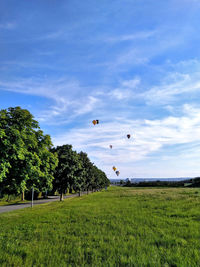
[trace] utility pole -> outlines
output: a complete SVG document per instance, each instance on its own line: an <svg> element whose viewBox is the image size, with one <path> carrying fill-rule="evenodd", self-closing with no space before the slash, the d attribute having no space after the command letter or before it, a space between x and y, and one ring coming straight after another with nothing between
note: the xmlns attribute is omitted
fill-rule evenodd
<svg viewBox="0 0 200 267"><path fill-rule="evenodd" d="M31 207L33 207L33 203L34 195L34 187L32 187L32 194Z"/></svg>

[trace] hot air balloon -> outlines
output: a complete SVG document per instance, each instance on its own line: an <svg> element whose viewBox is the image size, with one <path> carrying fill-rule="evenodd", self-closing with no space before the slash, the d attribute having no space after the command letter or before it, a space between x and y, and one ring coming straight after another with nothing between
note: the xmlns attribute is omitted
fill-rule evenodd
<svg viewBox="0 0 200 267"><path fill-rule="evenodd" d="M118 171L116 171L116 175L119 176L120 172Z"/></svg>
<svg viewBox="0 0 200 267"><path fill-rule="evenodd" d="M112 145L108 146L112 149L113 146Z"/></svg>
<svg viewBox="0 0 200 267"><path fill-rule="evenodd" d="M129 134L127 134L127 138L130 139L131 135Z"/></svg>
<svg viewBox="0 0 200 267"><path fill-rule="evenodd" d="M92 122L94 125L99 124L99 120L93 120Z"/></svg>
<svg viewBox="0 0 200 267"><path fill-rule="evenodd" d="M115 172L117 168L114 166L113 165L113 169Z"/></svg>

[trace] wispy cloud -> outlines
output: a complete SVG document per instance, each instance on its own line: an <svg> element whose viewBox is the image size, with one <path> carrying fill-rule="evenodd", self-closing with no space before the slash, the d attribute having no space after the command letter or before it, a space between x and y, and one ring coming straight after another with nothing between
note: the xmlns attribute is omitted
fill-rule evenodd
<svg viewBox="0 0 200 267"><path fill-rule="evenodd" d="M38 117L40 121L58 124L66 123L66 114L69 120L92 112L99 113L101 109L101 117L109 111L112 115L111 106L109 102L114 100L118 101L117 105L119 110L118 115L124 112L124 103L126 103L127 109L135 105L131 102L137 100L142 101L150 106L162 106L168 111L173 113L174 108L171 104L176 100L185 95L200 93L200 87L199 78L200 72L196 66L194 71L180 72L170 72L164 76L161 83L147 89L144 86L141 77L135 77L132 79L124 80L120 79L118 86L102 86L101 90L97 87L83 87L78 80L64 78L40 79L31 78L12 81L0 81L0 88L3 90L44 97L53 100L54 102L43 110ZM186 63L181 62L180 65L186 65Z"/></svg>
<svg viewBox="0 0 200 267"><path fill-rule="evenodd" d="M130 80L125 80L121 82L121 84L123 87L127 87L133 89L137 87L140 83L140 79L139 78L135 78Z"/></svg>
<svg viewBox="0 0 200 267"><path fill-rule="evenodd" d="M88 96L85 103L81 101L79 101L75 103L74 104L75 112L74 116L81 115L88 113L94 110L97 105L100 105L100 101L99 99L94 97L95 96Z"/></svg>
<svg viewBox="0 0 200 267"><path fill-rule="evenodd" d="M95 128L92 124L88 127L71 130L64 134L56 136L53 141L55 145L60 145L67 142L72 144L78 151L83 150L88 152L89 156L105 168L108 173L113 174L109 171L114 163L120 168L124 169L126 165L134 164L139 161L153 157L156 152L167 146L173 150L176 145L188 145L187 149L183 146L179 151L175 151L174 157L183 157L185 150L189 151L192 144L196 142L199 143L200 129L200 109L189 105L184 105L182 108L185 115L181 117L166 117L161 120L128 120L123 117L120 121L113 118L113 122L106 123L102 122ZM131 133L132 137L128 140L126 137L126 133ZM109 144L113 144L113 149L109 150ZM200 148L200 144L196 146L199 151Z"/></svg>
<svg viewBox="0 0 200 267"><path fill-rule="evenodd" d="M127 41L140 40L147 39L151 37L155 34L155 31L139 31L141 32L137 32L133 34L120 35L113 37L102 38L103 41L106 42L114 43Z"/></svg>
<svg viewBox="0 0 200 267"><path fill-rule="evenodd" d="M4 23L0 23L0 29L7 30L12 30L16 28L17 24L14 22L8 22Z"/></svg>
<svg viewBox="0 0 200 267"><path fill-rule="evenodd" d="M141 32L137 32L130 35L126 35L114 37L110 39L110 43L113 39L113 43L127 40L132 41L123 46L121 50L113 58L110 62L105 62L109 70L115 72L120 71L118 72L124 71L131 68L130 66L135 67L133 66L143 65L145 66L150 65L152 59L159 57L174 50L183 45L188 40L191 35L192 29L187 26L180 30L179 26L175 26L171 27L169 26L161 26L157 28L153 31ZM137 42L133 42L133 40L137 40Z"/></svg>
<svg viewBox="0 0 200 267"><path fill-rule="evenodd" d="M139 49L134 47L127 49L123 52L122 52L117 56L116 56L114 61L110 62L110 64L108 64L108 69L111 70L117 70L115 69L122 70L127 69L127 66L130 66L143 65L149 62L149 56L141 53Z"/></svg>
<svg viewBox="0 0 200 267"><path fill-rule="evenodd" d="M140 100L147 104L151 106L155 105L158 106L165 106L166 109L172 112L175 108L177 109L179 101L181 105L184 100L186 101L193 98L193 99L199 95L200 95L200 84L199 80L200 70L200 62L196 60L188 61L189 62L183 61L178 64L171 64L170 70L164 71L162 76L158 81L156 85L147 87L143 82L142 78L135 78L132 80L122 80L117 88L110 90L107 94L119 100L126 99L135 99ZM176 101L176 107L171 105Z"/></svg>
<svg viewBox="0 0 200 267"><path fill-rule="evenodd" d="M61 38L61 39L66 38L66 34L61 30L57 30L57 31L46 33L45 34L35 38L35 40L55 40L53 39L57 40Z"/></svg>
<svg viewBox="0 0 200 267"><path fill-rule="evenodd" d="M44 79L35 79L32 78L28 79L23 79L15 81L8 81L6 82L0 81L0 90L4 90L19 93L31 95L44 97L53 100L54 104L45 109L38 114L37 119L42 122L46 122L58 124L66 123L66 115L68 115L68 119L71 120L76 117L85 114L89 113L95 109L95 108L100 107L101 103L100 99L89 93L87 87L87 94L83 94L84 87L81 87L78 81L68 79L64 78L48 80Z"/></svg>
<svg viewBox="0 0 200 267"><path fill-rule="evenodd" d="M179 97L187 94L200 93L200 87L199 76L200 72L198 73L185 74L179 73L173 73L168 75L167 79L159 85L153 87L149 90L144 92L141 96L142 98L146 99L147 103L152 104L154 103L159 105L162 104L168 104L175 100Z"/></svg>
<svg viewBox="0 0 200 267"><path fill-rule="evenodd" d="M122 100L131 99L133 96L134 91L139 87L140 83L140 78L136 77L134 79L128 80L122 80L119 82L119 86L113 89L111 88L113 87L108 88L108 87L103 91L97 91L94 93L98 96L105 97L109 97L113 99Z"/></svg>

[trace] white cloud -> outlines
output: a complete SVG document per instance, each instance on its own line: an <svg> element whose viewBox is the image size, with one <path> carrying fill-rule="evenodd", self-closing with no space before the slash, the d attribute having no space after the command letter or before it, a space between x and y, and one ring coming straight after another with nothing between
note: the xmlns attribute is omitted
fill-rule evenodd
<svg viewBox="0 0 200 267"><path fill-rule="evenodd" d="M59 125L66 124L73 121L76 117L85 115L89 113L94 111L97 107L101 105L101 101L98 99L92 96L87 96L80 99L79 97L76 101L75 99L69 100L66 98L63 99L63 103L62 101L57 102L57 104L42 112L40 112L40 116L38 118L39 121L45 122L49 124L50 125Z"/></svg>
<svg viewBox="0 0 200 267"><path fill-rule="evenodd" d="M121 84L123 87L127 87L132 89L137 87L140 83L140 79L139 78L135 78L131 80L125 80L121 82Z"/></svg>
<svg viewBox="0 0 200 267"><path fill-rule="evenodd" d="M39 111L36 117L39 121L44 122L51 124L62 124L70 121L76 117L89 113L101 106L101 99L96 97L90 93L90 88L81 87L78 81L63 78L51 80L41 79L35 79L31 78L29 79L23 79L15 81L4 82L0 81L0 90L4 90L14 92L43 97L53 100L53 104ZM84 90L87 92L84 94ZM68 119L66 121L66 115Z"/></svg>
<svg viewBox="0 0 200 267"><path fill-rule="evenodd" d="M111 91L110 91L108 95L112 97L117 99L118 100L129 99L129 98L131 95L131 91L126 89L116 89Z"/></svg>
<svg viewBox="0 0 200 267"><path fill-rule="evenodd" d="M12 30L12 29L16 28L16 23L12 22L8 22L6 23L0 24L0 29L8 30Z"/></svg>
<svg viewBox="0 0 200 267"><path fill-rule="evenodd" d="M114 43L119 42L128 41L139 40L148 39L148 38L153 36L155 33L155 31L145 31L147 32L140 31L142 32L138 32L131 34L122 35L111 37L103 38L102 40L106 42Z"/></svg>
<svg viewBox="0 0 200 267"><path fill-rule="evenodd" d="M133 48L127 50L116 56L115 60L111 62L108 66L109 69L113 70L120 69L118 70L123 69L124 71L124 67L126 70L128 66L144 65L145 64L149 62L149 58L148 56L141 53L140 52L137 48L133 47Z"/></svg>
<svg viewBox="0 0 200 267"><path fill-rule="evenodd" d="M187 151L191 150L190 146L193 146L192 151L195 151L194 146L195 142L199 144L200 128L200 109L198 109L188 105L183 105L183 111L186 114L181 117L167 117L160 120L126 120L126 118L122 118L121 120L113 118L113 122L104 123L103 121L98 125L93 127L92 123L89 127L73 129L64 134L56 136L53 140L55 145L61 145L67 143L73 144L74 149L86 151L94 162L100 165L105 170L107 174L112 175L110 170L113 165L117 165L120 169L124 170L124 176L127 172L126 167L145 160L149 160L156 154L164 148L168 147L169 151L172 153L171 158L181 157L182 158L187 155ZM178 152L176 149L174 154L173 149L178 145L182 146ZM132 134L131 140L126 138L127 132ZM109 149L109 144L113 144L113 150ZM159 159L159 161L163 161L165 154L162 159L162 154ZM152 176L155 171L152 170Z"/></svg>
<svg viewBox="0 0 200 267"><path fill-rule="evenodd" d="M39 37L36 37L35 40L47 40L56 39L56 40L61 38L62 39L63 37L66 38L66 36L63 31L59 30L58 31L50 32Z"/></svg>
<svg viewBox="0 0 200 267"><path fill-rule="evenodd" d="M93 96L89 96L87 97L86 97L85 101L82 101L80 100L75 103L74 104L74 110L75 108L74 116L81 115L88 113L94 110L97 106L98 105L100 105L101 100Z"/></svg>
<svg viewBox="0 0 200 267"><path fill-rule="evenodd" d="M177 49L184 44L186 46L191 38L192 28L187 26L180 28L179 24L172 27L169 23L169 25L163 25L157 28L153 31L145 32L139 32L133 33L129 35L123 35L118 37L114 37L110 39L110 41L117 42L128 40L137 40L137 42L131 42L123 46L119 52L113 56L112 60L106 63L108 70L114 72L121 72L126 71L130 69L130 67L135 67L138 65L148 66L151 65L151 60L160 56L165 55L169 52Z"/></svg>
<svg viewBox="0 0 200 267"><path fill-rule="evenodd" d="M107 88L107 90L105 91L97 91L96 94L98 96L105 97L109 96L110 98L119 100L124 100L132 98L134 94L134 90L137 89L140 84L140 80L138 77L130 80L122 80L120 83L118 88L113 89Z"/></svg>
<svg viewBox="0 0 200 267"><path fill-rule="evenodd" d="M3 90L32 95L40 96L52 99L58 102L65 103L65 99L64 97L74 90L77 91L78 87L79 89L79 84L75 81L71 81L62 78L54 80L44 80L38 79L31 78L27 79L19 79L15 81L0 81L0 88Z"/></svg>
<svg viewBox="0 0 200 267"><path fill-rule="evenodd" d="M153 87L149 90L144 92L140 97L146 99L147 103L152 104L152 103L159 104L167 104L175 100L182 95L190 93L193 93L200 92L200 85L199 78L200 72L198 73L183 74L181 73L170 73L162 84Z"/></svg>

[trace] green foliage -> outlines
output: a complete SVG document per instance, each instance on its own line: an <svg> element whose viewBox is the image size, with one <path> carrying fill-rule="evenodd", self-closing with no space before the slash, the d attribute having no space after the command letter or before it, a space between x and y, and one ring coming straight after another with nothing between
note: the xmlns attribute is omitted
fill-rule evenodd
<svg viewBox="0 0 200 267"><path fill-rule="evenodd" d="M189 182L191 182L190 187L200 187L200 177L196 177L196 178L190 180Z"/></svg>
<svg viewBox="0 0 200 267"><path fill-rule="evenodd" d="M39 126L37 121L33 119L33 117L29 111L18 107L5 109L0 111L0 182L1 182L0 186L3 190L3 192L10 194L17 194L26 190L30 190L33 185L36 190L44 190L48 188L51 188L53 179L53 171L57 164L57 157L49 151L52 145L50 136L44 135Z"/></svg>
<svg viewBox="0 0 200 267"><path fill-rule="evenodd" d="M36 192L50 190L52 189L52 184L55 174L55 180L53 184L53 191L59 191L61 197L66 190L80 192L84 190L94 190L103 188L105 186L109 185L109 181L104 173L91 163L86 153L82 152L78 153L72 150L72 145L67 145L59 146L56 148L52 148L51 139L49 135L44 135L40 128L38 123L33 117L29 111L18 107L5 109L0 111L0 197L4 194L18 194L25 191L30 191L33 186Z"/></svg>
<svg viewBox="0 0 200 267"><path fill-rule="evenodd" d="M83 171L84 179L84 187L83 189L88 191L91 190L92 190L92 186L94 183L94 176L93 169L94 165L93 164L88 157L87 153L85 153L81 151L79 154L80 161L82 162Z"/></svg>
<svg viewBox="0 0 200 267"><path fill-rule="evenodd" d="M72 146L70 145L65 145L61 146L56 147L51 150L53 153L57 153L59 162L54 172L55 181L54 182L54 191L58 190L61 195L69 188L73 188L78 182L79 177L76 175L80 174L81 168L82 167L77 153L76 152L72 150Z"/></svg>
<svg viewBox="0 0 200 267"><path fill-rule="evenodd" d="M104 187L109 185L110 183L110 182L106 176L106 174L95 166L93 166L92 173L93 171L94 178L92 186L93 189L99 189L104 188Z"/></svg>
<svg viewBox="0 0 200 267"><path fill-rule="evenodd" d="M147 266L152 267L173 266L194 267L199 266L200 258L200 219L199 215L200 195L195 193L200 189L181 188L161 189L113 187L106 191L92 194L79 198L37 206L33 209L29 209L8 213L0 214L0 267L13 266L13 267L22 266L103 266Z"/></svg>
<svg viewBox="0 0 200 267"><path fill-rule="evenodd" d="M200 187L200 178L198 177L191 179L187 179L179 181L164 181L160 180L154 181L147 181L136 183L132 183L128 180L124 185L124 186L129 187L182 187L186 186L191 187Z"/></svg>
<svg viewBox="0 0 200 267"><path fill-rule="evenodd" d="M61 195L61 199L62 201L62 196L64 192L68 189L70 189L70 191L75 190L76 192L80 192L84 190L89 190L100 189L104 187L109 185L109 181L104 172L97 168L89 159L86 153L82 152L78 153L72 150L72 146L70 145L57 146L59 147L51 149L52 152L57 153L59 161L58 165L55 170L54 175L55 179L53 184L54 188L54 191L58 191Z"/></svg>

